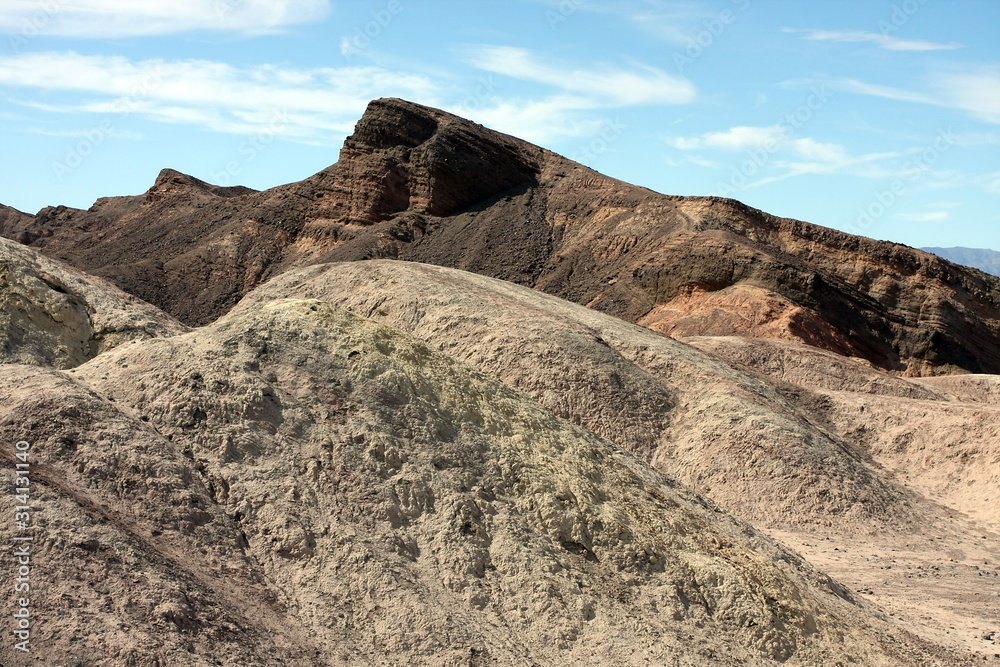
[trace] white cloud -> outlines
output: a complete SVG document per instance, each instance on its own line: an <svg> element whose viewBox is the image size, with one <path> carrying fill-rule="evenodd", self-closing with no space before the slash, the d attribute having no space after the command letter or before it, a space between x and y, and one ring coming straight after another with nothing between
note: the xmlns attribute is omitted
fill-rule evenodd
<svg viewBox="0 0 1000 667"><path fill-rule="evenodd" d="M809 138L803 138L792 141L792 145L797 153L805 160L830 164L841 163L850 160L842 146L836 144L819 142Z"/></svg>
<svg viewBox="0 0 1000 667"><path fill-rule="evenodd" d="M824 41L858 43L873 43L887 50L900 51L916 51L949 50L963 47L960 43L950 43L946 44L917 40L907 40L884 34L853 30L810 30L804 31L786 28L786 32L804 32L804 39L815 41Z"/></svg>
<svg viewBox="0 0 1000 667"><path fill-rule="evenodd" d="M779 124L771 126L736 126L724 131L710 132L694 136L669 138L667 143L678 149L689 153L711 149L743 154L734 162L729 162L728 167L743 171L748 180L752 174L757 179L742 186L752 188L807 174L819 175L844 174L860 178L890 182L898 179L907 182L919 180L922 189L931 190L952 188L960 184L964 177L958 172L932 169L919 159L925 149L917 147L902 151L882 152L852 155L841 144L819 141L811 137L795 138L788 127ZM701 155L695 154L687 157L687 161L708 167L717 165ZM993 182L984 179L983 184L987 187Z"/></svg>
<svg viewBox="0 0 1000 667"><path fill-rule="evenodd" d="M623 128L612 110L633 106L688 104L696 98L696 89L689 80L670 75L656 68L636 63L627 68L598 65L587 68L569 68L545 63L528 50L514 47L480 46L467 50L466 60L476 68L491 73L488 86L476 86L487 90L485 97L472 96L471 102L446 107L451 111L498 130L541 144L547 144L574 137L595 137L607 134L607 127ZM495 81L492 76L509 77L541 86L538 97L501 98L492 91L502 86L502 79ZM615 129L616 139L621 130Z"/></svg>
<svg viewBox="0 0 1000 667"><path fill-rule="evenodd" d="M760 127L744 126L736 126L724 132L706 133L701 139L705 146L728 150L744 150L758 148L766 148L776 146L786 137L786 130L779 126Z"/></svg>
<svg viewBox="0 0 1000 667"><path fill-rule="evenodd" d="M903 214L899 214L899 218L913 222L934 222L947 221L950 217L948 211L930 211L925 213Z"/></svg>
<svg viewBox="0 0 1000 667"><path fill-rule="evenodd" d="M961 110L992 124L1000 124L1000 65L970 66L936 71L929 76L926 92L919 92L867 83L851 79L833 83L838 88L851 92L902 101L919 103Z"/></svg>
<svg viewBox="0 0 1000 667"><path fill-rule="evenodd" d="M785 140L788 131L779 125L772 126L737 126L725 131L706 133L702 135L693 137L679 137L669 140L670 144L681 150L696 150L704 148L738 151L758 149L773 151Z"/></svg>
<svg viewBox="0 0 1000 667"><path fill-rule="evenodd" d="M30 127L26 129L27 133L41 136L45 136L65 138L88 138L94 135L95 128L69 129L53 129L42 127ZM142 135L136 132L128 130L121 130L112 128L110 131L100 130L103 136L125 139L136 140L143 139Z"/></svg>
<svg viewBox="0 0 1000 667"><path fill-rule="evenodd" d="M566 94L576 95L588 100L595 106L673 105L693 102L696 96L696 88L689 80L671 75L654 67L638 64L629 69L595 66L586 69L558 67L541 62L529 50L513 47L480 46L471 50L468 60L473 65L483 70L525 81L540 83L559 90Z"/></svg>
<svg viewBox="0 0 1000 667"><path fill-rule="evenodd" d="M460 105L447 107L447 110L492 128L538 144L545 144L573 137L599 135L603 121L585 112L592 109L592 105L585 100L570 96L554 96L540 101L519 99L495 100L486 105Z"/></svg>
<svg viewBox="0 0 1000 667"><path fill-rule="evenodd" d="M0 29L12 34L12 44L16 44L18 38L30 38L37 34L68 37L99 39L168 34L201 30L261 34L277 32L290 25L321 20L329 13L329 0L45 0L5 0L0 7Z"/></svg>
<svg viewBox="0 0 1000 667"><path fill-rule="evenodd" d="M135 114L161 122L191 124L222 132L245 134L258 131L262 126L280 127L280 133L287 138L312 143L331 143L349 132L371 98L392 95L434 104L437 91L435 84L423 76L384 70L376 67L293 69L268 65L243 68L217 62L198 60L172 61L158 60L132 61L122 57L86 56L71 52L23 54L0 59L0 85L41 90L60 93L61 102L22 101L22 105L49 111L101 114L112 118L125 114Z"/></svg>
<svg viewBox="0 0 1000 667"><path fill-rule="evenodd" d="M701 158L697 156L689 156L685 159L688 162L704 168L713 169L719 169L722 165L719 163L714 161Z"/></svg>
<svg viewBox="0 0 1000 667"><path fill-rule="evenodd" d="M1000 194L1000 171L981 175L976 178L974 182L979 185L980 185L988 192Z"/></svg>
<svg viewBox="0 0 1000 667"><path fill-rule="evenodd" d="M429 77L372 66L303 69L270 65L243 67L208 60L133 60L118 56L92 56L69 52L42 52L0 57L0 85L14 90L15 105L48 112L98 114L112 118L129 113L159 122L192 125L220 132L252 135L263 127L279 127L282 137L300 142L335 145L349 132L371 98L396 96L444 108L494 128L542 144L572 137L593 137L602 134L605 124L619 122L612 110L632 104L675 103L687 98L691 85L639 64L628 70L565 71L543 66L526 52L506 71L546 85L553 90L537 99L497 96L494 90L503 85L498 74L480 78L464 102L448 104L445 90Z"/></svg>
<svg viewBox="0 0 1000 667"><path fill-rule="evenodd" d="M847 79L832 84L845 91L897 100L929 104L934 104L938 102L929 95L881 85L867 83L852 79Z"/></svg>
<svg viewBox="0 0 1000 667"><path fill-rule="evenodd" d="M931 82L943 104L964 110L983 120L995 124L1000 124L1000 66L982 67L976 71L968 70L937 73Z"/></svg>

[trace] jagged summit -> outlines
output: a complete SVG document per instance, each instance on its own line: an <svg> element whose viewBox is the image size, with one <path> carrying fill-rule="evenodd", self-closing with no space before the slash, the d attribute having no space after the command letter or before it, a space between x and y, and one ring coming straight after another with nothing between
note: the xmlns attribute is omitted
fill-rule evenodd
<svg viewBox="0 0 1000 667"><path fill-rule="evenodd" d="M260 192L214 186L167 169L145 196L103 199L88 211L60 209L6 225L2 233L110 280L190 324L206 324L229 310L252 286L292 268L322 262L379 258L414 260L467 270L527 285L674 336L734 335L799 341L906 375L1000 371L1000 280L911 248L855 236L804 222L772 216L730 199L663 195L604 176L544 149L445 112L398 99L372 101L333 166L301 181Z"/></svg>
<svg viewBox="0 0 1000 667"><path fill-rule="evenodd" d="M202 192L221 197L230 197L249 194L257 191L243 186L222 187L213 185L194 177L169 168L164 168L158 175L153 186L146 192L146 202L152 203L164 198L182 196L193 191Z"/></svg>
<svg viewBox="0 0 1000 667"><path fill-rule="evenodd" d="M451 215L515 187L536 184L545 151L533 145L445 112L393 98L373 100L340 153L336 182L343 190L358 193L351 201L350 221L363 223L383 221L406 210L437 216Z"/></svg>

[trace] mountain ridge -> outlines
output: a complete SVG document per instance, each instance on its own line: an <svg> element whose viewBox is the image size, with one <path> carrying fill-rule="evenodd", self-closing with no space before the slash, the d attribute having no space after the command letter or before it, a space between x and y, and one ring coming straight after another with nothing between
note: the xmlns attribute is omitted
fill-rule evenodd
<svg viewBox="0 0 1000 667"><path fill-rule="evenodd" d="M0 232L26 240L34 247L109 280L193 326L207 323L224 313L257 284L284 271L308 264L376 258L406 259L463 269L523 284L673 335L732 334L801 341L905 375L1000 371L1000 280L908 247L854 236L800 221L775 217L733 200L662 195L602 175L551 152L436 109L390 98L373 101L344 145L338 163L304 180L259 192L199 186L191 178L172 189L157 185L143 196L99 200L90 210L44 209L29 222L16 216Z"/></svg>

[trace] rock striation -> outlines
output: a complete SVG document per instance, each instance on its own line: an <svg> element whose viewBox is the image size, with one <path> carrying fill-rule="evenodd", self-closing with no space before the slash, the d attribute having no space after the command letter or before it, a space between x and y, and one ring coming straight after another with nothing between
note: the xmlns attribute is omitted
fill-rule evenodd
<svg viewBox="0 0 1000 667"><path fill-rule="evenodd" d="M541 148L434 109L396 99L372 101L333 166L302 181L259 192L215 186L166 170L148 193L135 197L101 199L90 210L45 209L32 219L4 222L1 233L105 278L193 326L214 321L256 285L287 270L314 263L380 258L412 260L457 268L519 283L673 335L736 335L797 341L869 362L882 369L911 376L957 372L1000 373L1000 279L905 246L858 237L803 222L772 216L728 199L667 196L611 179Z"/></svg>

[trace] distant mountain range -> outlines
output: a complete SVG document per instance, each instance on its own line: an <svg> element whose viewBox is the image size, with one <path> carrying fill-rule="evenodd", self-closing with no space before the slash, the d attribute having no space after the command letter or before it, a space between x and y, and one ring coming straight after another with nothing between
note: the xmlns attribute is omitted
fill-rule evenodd
<svg viewBox="0 0 1000 667"><path fill-rule="evenodd" d="M939 247L926 247L921 250L932 253L955 263L976 268L992 275L1000 276L1000 252L988 249L984 249L960 247L943 248Z"/></svg>

